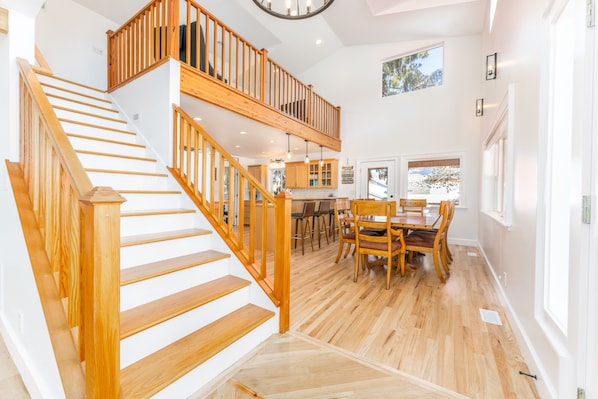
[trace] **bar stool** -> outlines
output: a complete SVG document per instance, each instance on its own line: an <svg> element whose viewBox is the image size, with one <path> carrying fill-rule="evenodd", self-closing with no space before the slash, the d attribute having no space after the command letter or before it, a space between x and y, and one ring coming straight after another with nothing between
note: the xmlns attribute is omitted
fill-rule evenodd
<svg viewBox="0 0 598 399"><path fill-rule="evenodd" d="M304 241L309 238L312 250L314 250L313 246L313 242L312 229L310 220L312 220L314 216L315 212L315 201L305 201L303 207L303 211L301 212L291 214L292 220L295 220L295 232L291 237L295 242L295 249L297 246L297 241L301 240L302 255L304 255Z"/></svg>
<svg viewBox="0 0 598 399"><path fill-rule="evenodd" d="M318 245L321 249L321 238L322 234L324 235L328 245L329 243L328 233L329 228L329 224L327 224L326 219L330 214L330 201L326 200L319 201L318 211L314 215L314 219L313 226L315 230L314 231L318 238Z"/></svg>

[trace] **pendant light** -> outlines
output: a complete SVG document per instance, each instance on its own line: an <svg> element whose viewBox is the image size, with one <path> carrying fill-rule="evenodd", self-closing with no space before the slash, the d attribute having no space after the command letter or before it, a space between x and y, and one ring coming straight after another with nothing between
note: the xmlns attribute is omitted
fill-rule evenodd
<svg viewBox="0 0 598 399"><path fill-rule="evenodd" d="M291 158L290 141L290 133L286 133L287 137L288 144L287 147L287 159L289 159Z"/></svg>
<svg viewBox="0 0 598 399"><path fill-rule="evenodd" d="M309 161L308 152L308 140L305 140L306 146L306 150L305 161L304 159L305 164L307 164L311 161Z"/></svg>
<svg viewBox="0 0 598 399"><path fill-rule="evenodd" d="M320 145L321 155L320 166L323 167L324 165L323 157L322 153L323 147L324 146Z"/></svg>

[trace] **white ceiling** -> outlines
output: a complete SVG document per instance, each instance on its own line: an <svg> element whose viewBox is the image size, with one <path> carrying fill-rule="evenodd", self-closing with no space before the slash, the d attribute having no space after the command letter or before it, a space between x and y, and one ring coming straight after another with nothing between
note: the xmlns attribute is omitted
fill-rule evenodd
<svg viewBox="0 0 598 399"><path fill-rule="evenodd" d="M262 11L250 0L197 0L200 4L257 47L268 49L270 57L296 76L331 54L346 46L394 42L476 34L482 31L487 0L336 0L326 11L311 18L299 20L286 20L272 16ZM204 126L234 155L252 158L280 157L286 155L286 134L254 123L245 118L223 113L212 105L195 102L188 98L183 98L181 106L191 114L202 116ZM148 0L73 0L119 24L124 23L145 5ZM305 153L305 143L298 139L291 144ZM309 152L319 152L319 146L311 144ZM323 40L321 45L315 45L316 38ZM240 130L247 131L246 135L239 135Z"/></svg>

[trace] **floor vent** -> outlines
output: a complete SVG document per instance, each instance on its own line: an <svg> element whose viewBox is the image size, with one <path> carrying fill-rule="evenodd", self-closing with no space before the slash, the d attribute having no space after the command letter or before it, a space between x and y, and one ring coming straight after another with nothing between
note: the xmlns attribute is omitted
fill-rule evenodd
<svg viewBox="0 0 598 399"><path fill-rule="evenodd" d="M480 308L480 314L483 321L487 323L498 325L502 325L502 323L499 314L495 311Z"/></svg>

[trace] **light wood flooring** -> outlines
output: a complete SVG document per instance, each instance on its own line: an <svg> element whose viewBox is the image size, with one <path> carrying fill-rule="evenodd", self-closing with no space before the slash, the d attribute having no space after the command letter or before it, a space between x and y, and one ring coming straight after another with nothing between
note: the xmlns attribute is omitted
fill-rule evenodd
<svg viewBox="0 0 598 399"><path fill-rule="evenodd" d="M7 349L3 339L0 338L0 398L21 399L29 399L30 397L26 389L19 373Z"/></svg>
<svg viewBox="0 0 598 399"><path fill-rule="evenodd" d="M304 256L294 249L292 254L291 299L291 329L360 356L473 398L493 399L516 398L539 398L533 379L520 374L519 371L528 372L496 288L483 258L476 247L450 246L455 259L451 269L451 276L444 285L438 280L431 255L416 257L413 262L419 271L404 276L393 274L390 290L385 290L385 271L381 266L360 272L357 284L353 282L354 259L351 255L334 264L338 242L314 251L308 250ZM480 308L497 311L503 325L488 324L481 319Z"/></svg>
<svg viewBox="0 0 598 399"><path fill-rule="evenodd" d="M451 397L430 395L410 396L405 388L396 388L388 370L393 368L409 376L407 382L427 381L415 389L434 388L439 395L450 395L430 384L437 385L472 398L488 399L519 398L539 398L533 380L518 373L528 370L484 261L476 247L450 246L455 258L451 275L446 284L440 283L435 273L430 255L416 258L417 272L403 277L393 275L390 290L384 290L385 271L380 267L360 273L358 283L352 282L354 258L350 256L334 264L338 241L312 251L308 248L302 257L300 249L292 251L292 287L291 334L269 341L252 362L244 365L222 389L230 389L223 398L327 398L350 397L370 398ZM11 392L11 398L29 398L4 346L0 346L0 396ZM503 326L486 323L481 320L479 308L497 311ZM295 360L284 353L296 355L311 354L318 366ZM355 379L355 363L367 367L370 362L381 366L358 372L364 379ZM303 372L300 377L292 374L293 366ZM393 387L390 394L382 392L382 386ZM330 347L341 348L332 356Z"/></svg>

